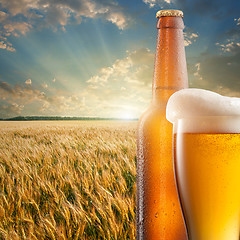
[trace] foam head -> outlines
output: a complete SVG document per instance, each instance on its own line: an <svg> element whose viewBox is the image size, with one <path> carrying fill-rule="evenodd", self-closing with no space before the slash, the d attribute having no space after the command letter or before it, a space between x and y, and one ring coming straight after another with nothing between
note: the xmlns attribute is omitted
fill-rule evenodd
<svg viewBox="0 0 240 240"><path fill-rule="evenodd" d="M192 130L197 126L200 128L205 128L199 123L204 123L203 119L207 119L212 120L211 128L215 129L218 128L224 128L219 126L223 123L218 126L218 120L216 123L216 119L220 119L220 117L223 119L233 119L232 122L233 128L236 124L236 128L240 128L240 98L227 97L207 90L190 88L181 90L173 94L170 98L167 105L166 117L171 123L175 124L181 119L188 123L188 128ZM199 119L195 123L196 126L191 126L193 119ZM201 131L204 129L198 129ZM223 122L223 120L220 121Z"/></svg>

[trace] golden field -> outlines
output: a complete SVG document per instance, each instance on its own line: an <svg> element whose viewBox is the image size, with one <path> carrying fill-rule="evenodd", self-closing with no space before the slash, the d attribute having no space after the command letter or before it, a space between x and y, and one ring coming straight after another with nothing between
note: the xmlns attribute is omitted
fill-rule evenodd
<svg viewBox="0 0 240 240"><path fill-rule="evenodd" d="M0 239L79 239L83 240L100 239L135 239L136 232L135 228L136 192L136 122L90 121L50 121L42 122L0 122Z"/></svg>

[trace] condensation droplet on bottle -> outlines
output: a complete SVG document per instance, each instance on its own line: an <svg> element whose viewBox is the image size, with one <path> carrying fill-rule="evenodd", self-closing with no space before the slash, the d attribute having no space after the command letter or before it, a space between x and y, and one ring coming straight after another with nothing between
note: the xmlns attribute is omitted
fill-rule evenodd
<svg viewBox="0 0 240 240"><path fill-rule="evenodd" d="M158 218L158 211L155 215L155 218Z"/></svg>

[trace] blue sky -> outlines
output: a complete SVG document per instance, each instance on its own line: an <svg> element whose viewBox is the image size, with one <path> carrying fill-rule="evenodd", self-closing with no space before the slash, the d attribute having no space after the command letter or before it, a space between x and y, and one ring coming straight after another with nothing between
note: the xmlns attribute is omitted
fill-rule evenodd
<svg viewBox="0 0 240 240"><path fill-rule="evenodd" d="M67 116L87 116L132 118L139 117L151 101L151 89L156 39L156 12L161 9L183 9L185 27L184 31L186 52L190 87L209 89L224 95L240 97L240 1L232 0L227 1L217 0L210 1L202 0L68 0L0 0L0 118L6 118L20 115Z"/></svg>

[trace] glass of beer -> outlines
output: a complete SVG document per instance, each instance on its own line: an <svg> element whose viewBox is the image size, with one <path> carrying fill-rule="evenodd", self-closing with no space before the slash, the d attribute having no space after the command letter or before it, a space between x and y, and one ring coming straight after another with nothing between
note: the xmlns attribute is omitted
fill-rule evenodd
<svg viewBox="0 0 240 240"><path fill-rule="evenodd" d="M220 95L209 91L196 89L186 89L178 92L169 100L167 110L167 118L174 124L174 163L175 175L179 196L187 230L189 240L239 240L240 232L240 99L236 98L224 97Z"/></svg>

